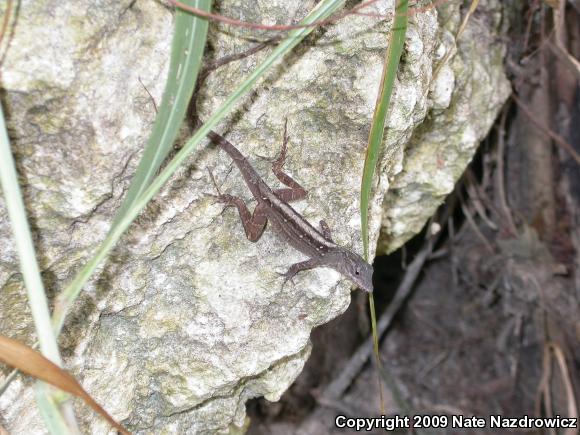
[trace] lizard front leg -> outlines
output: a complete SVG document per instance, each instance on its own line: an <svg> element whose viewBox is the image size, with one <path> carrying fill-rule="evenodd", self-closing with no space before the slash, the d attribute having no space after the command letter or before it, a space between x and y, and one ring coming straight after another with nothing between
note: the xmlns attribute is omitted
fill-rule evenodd
<svg viewBox="0 0 580 435"><path fill-rule="evenodd" d="M293 277L298 273L302 271L309 270L317 267L321 264L319 259L312 258L308 260L301 262L293 264L286 272L280 275L284 277L284 281L282 286L284 286L288 281L292 281Z"/></svg>

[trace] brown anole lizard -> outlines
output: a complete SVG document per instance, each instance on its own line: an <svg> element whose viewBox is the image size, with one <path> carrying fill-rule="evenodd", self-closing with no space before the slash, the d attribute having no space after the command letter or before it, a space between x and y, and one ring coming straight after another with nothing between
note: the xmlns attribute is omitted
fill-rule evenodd
<svg viewBox="0 0 580 435"><path fill-rule="evenodd" d="M208 134L209 138L230 156L238 168L257 203L252 214L241 198L219 192L217 197L220 202L237 208L247 237L252 242L258 241L263 233L269 220L276 234L297 250L308 256L308 260L292 265L284 275L285 283L301 271L319 267L328 267L337 271L359 287L369 293L373 291L372 277L373 269L361 256L332 242L328 225L321 220L319 230L312 226L304 217L290 206L290 202L304 198L308 193L303 187L282 170L285 161L287 148L287 135L285 126L283 145L279 155L272 165L272 170L275 175L287 188L272 190L265 182L236 147L220 135L212 131Z"/></svg>

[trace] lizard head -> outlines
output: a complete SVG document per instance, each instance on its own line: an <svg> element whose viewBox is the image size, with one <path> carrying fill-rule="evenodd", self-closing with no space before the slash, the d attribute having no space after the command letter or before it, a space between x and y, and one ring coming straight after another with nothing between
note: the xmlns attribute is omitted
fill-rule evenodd
<svg viewBox="0 0 580 435"><path fill-rule="evenodd" d="M355 253L345 250L343 253L344 259L343 266L345 270L343 272L350 280L368 293L373 293L373 267L369 264L361 257Z"/></svg>

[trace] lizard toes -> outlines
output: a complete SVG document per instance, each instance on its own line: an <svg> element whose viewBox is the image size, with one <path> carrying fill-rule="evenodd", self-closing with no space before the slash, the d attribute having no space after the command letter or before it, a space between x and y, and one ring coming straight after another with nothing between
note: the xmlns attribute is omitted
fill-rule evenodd
<svg viewBox="0 0 580 435"><path fill-rule="evenodd" d="M288 271L284 273L276 272L279 276L284 278L284 280L281 287L283 289L287 282L289 281L293 284L291 285L295 285L295 284L293 280L295 274L294 272L289 270L290 271Z"/></svg>
<svg viewBox="0 0 580 435"><path fill-rule="evenodd" d="M228 206L233 206L230 195L221 194L223 195L217 195L208 193L204 195L212 198L216 200L216 202L222 203L227 205Z"/></svg>
<svg viewBox="0 0 580 435"><path fill-rule="evenodd" d="M274 159L270 157L258 154L255 154L255 158L256 157L261 160L265 161L272 164L275 160L275 157Z"/></svg>

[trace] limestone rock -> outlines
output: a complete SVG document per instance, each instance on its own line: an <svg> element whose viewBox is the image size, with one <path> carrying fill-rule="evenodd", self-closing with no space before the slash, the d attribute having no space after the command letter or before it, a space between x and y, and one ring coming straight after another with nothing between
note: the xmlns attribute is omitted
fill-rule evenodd
<svg viewBox="0 0 580 435"><path fill-rule="evenodd" d="M384 198L381 231L377 252L389 254L419 232L452 189L474 155L480 141L487 135L499 110L510 94L510 86L503 70L505 45L499 42L501 31L501 3L494 0L479 3L477 11L470 19L465 31L456 44L454 37L461 21L458 4L448 4L440 8L439 18L438 43L434 54L440 61L449 49L456 53L442 67L431 85L428 104L430 108L429 114L417 128L405 148L402 170L393 176L391 186Z"/></svg>

